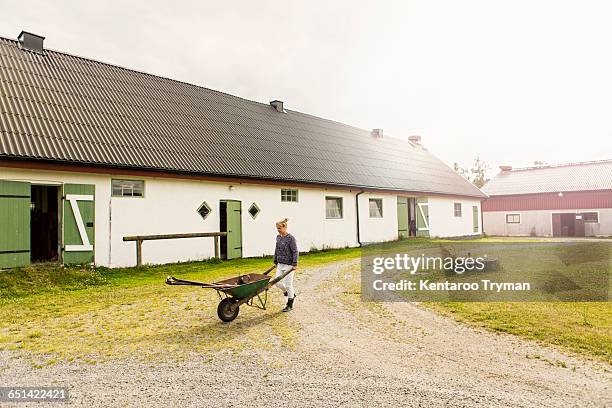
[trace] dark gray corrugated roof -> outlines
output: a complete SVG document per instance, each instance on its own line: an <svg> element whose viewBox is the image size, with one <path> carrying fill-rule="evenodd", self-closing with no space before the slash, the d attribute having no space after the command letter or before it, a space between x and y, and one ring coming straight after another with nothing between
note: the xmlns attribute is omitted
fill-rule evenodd
<svg viewBox="0 0 612 408"><path fill-rule="evenodd" d="M573 163L535 167L521 168L501 172L483 187L483 191L490 196L524 194L577 191L612 190L612 160L597 161Z"/></svg>
<svg viewBox="0 0 612 408"><path fill-rule="evenodd" d="M423 148L392 138L374 139L368 131L291 110L281 113L269 106L205 88L50 50L44 56L19 49L16 41L0 37L0 79L2 92L0 96L0 156L90 164L281 180L483 197L483 193Z"/></svg>

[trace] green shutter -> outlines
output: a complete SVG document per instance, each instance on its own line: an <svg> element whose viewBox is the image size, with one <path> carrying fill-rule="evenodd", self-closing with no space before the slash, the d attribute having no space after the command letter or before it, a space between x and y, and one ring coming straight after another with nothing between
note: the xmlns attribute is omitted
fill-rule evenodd
<svg viewBox="0 0 612 408"><path fill-rule="evenodd" d="M241 202L237 201L227 201L227 259L239 258L242 257L242 244L241 221Z"/></svg>
<svg viewBox="0 0 612 408"><path fill-rule="evenodd" d="M478 220L479 216L478 211L478 206L473 206L473 232L478 232L479 230L479 222Z"/></svg>
<svg viewBox="0 0 612 408"><path fill-rule="evenodd" d="M418 197L416 200L416 214L417 230L416 234L420 237L429 237L429 220L428 201L428 197Z"/></svg>
<svg viewBox="0 0 612 408"><path fill-rule="evenodd" d="M397 209L398 231L398 238L405 238L409 236L408 213L408 197L398 196L397 199Z"/></svg>
<svg viewBox="0 0 612 408"><path fill-rule="evenodd" d="M63 198L63 264L84 264L94 262L95 218L94 208L95 208L95 185L65 184ZM82 236L83 231L87 238L84 240ZM74 206L78 209L76 212Z"/></svg>
<svg viewBox="0 0 612 408"><path fill-rule="evenodd" d="M30 220L31 185L27 182L21 182L0 180L0 268L10 268L22 266L30 264L30 232L31 231Z"/></svg>

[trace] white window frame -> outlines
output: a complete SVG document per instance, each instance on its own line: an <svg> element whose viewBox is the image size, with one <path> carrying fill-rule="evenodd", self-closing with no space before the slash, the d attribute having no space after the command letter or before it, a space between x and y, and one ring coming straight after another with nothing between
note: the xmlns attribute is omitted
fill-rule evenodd
<svg viewBox="0 0 612 408"><path fill-rule="evenodd" d="M145 196L145 181L143 180L131 179L113 178L112 180L111 178L111 197L118 198L144 198ZM115 195L114 190L114 185L113 187L114 182L133 182L131 183L137 182L142 183L142 195L138 196L139 195L133 195L134 190L132 187L132 195L124 195L124 188L122 184L121 188L122 194L120 195Z"/></svg>
<svg viewBox="0 0 612 408"><path fill-rule="evenodd" d="M247 211L250 216L252 219L256 219L257 217L261 212L261 208L254 202L248 207ZM254 207L257 211L255 215L253 215L250 210Z"/></svg>
<svg viewBox="0 0 612 408"><path fill-rule="evenodd" d="M383 199L381 198L369 198L368 200L368 204L369 218L377 219L381 219L384 217L383 206ZM373 215L372 216L371 202L380 202L380 207L377 206L379 210L380 214L379 216Z"/></svg>
<svg viewBox="0 0 612 408"><path fill-rule="evenodd" d="M457 217L462 217L463 215L463 210L462 212L463 207L461 202L454 202L453 205L454 216ZM459 215L457 215L457 204L459 207Z"/></svg>
<svg viewBox="0 0 612 408"><path fill-rule="evenodd" d="M332 220L344 219L343 218L344 214L343 209L343 197L333 196L325 196L325 219ZM328 199L338 200L339 202L339 217L328 217L328 210L327 206L328 202Z"/></svg>
<svg viewBox="0 0 612 408"><path fill-rule="evenodd" d="M212 211L212 206L211 208L205 200L198 208L196 211L200 217L204 220L205 220L209 217L213 210ZM208 209L208 213L204 216L200 213L200 211L202 208L206 208Z"/></svg>
<svg viewBox="0 0 612 408"><path fill-rule="evenodd" d="M512 224L521 224L522 222L522 217L520 213L506 213L505 212L504 217L505 224L511 225ZM518 216L518 222L508 222L508 216Z"/></svg>
<svg viewBox="0 0 612 408"><path fill-rule="evenodd" d="M281 202L298 202L299 200L299 191L298 189L288 188L282 188L281 191ZM282 193L285 192L288 191L295 192L295 200L287 200L283 198L286 198L290 196Z"/></svg>
<svg viewBox="0 0 612 408"><path fill-rule="evenodd" d="M599 211L581 211L580 213L583 217L583 222L586 224L599 224L600 222L600 216ZM597 218L597 221L593 222L594 221L584 221L584 213L592 213L596 214Z"/></svg>

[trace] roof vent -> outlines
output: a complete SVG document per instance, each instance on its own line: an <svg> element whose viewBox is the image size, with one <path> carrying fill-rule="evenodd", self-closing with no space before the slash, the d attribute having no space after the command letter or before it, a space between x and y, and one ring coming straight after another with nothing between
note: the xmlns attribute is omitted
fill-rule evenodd
<svg viewBox="0 0 612 408"><path fill-rule="evenodd" d="M282 113L283 111L284 113L283 105L283 101L275 100L274 100L270 102L270 105L275 108L275 110Z"/></svg>
<svg viewBox="0 0 612 408"><path fill-rule="evenodd" d="M382 138L383 136L383 129L380 129L376 128L378 129L373 129L371 133L374 138Z"/></svg>
<svg viewBox="0 0 612 408"><path fill-rule="evenodd" d="M499 167L502 172L508 172L512 170L512 166L506 165L503 165L499 166Z"/></svg>
<svg viewBox="0 0 612 408"><path fill-rule="evenodd" d="M41 36L31 33L25 31L21 31L21 32L18 36L19 45L21 49L23 49L41 54L44 54L43 47L43 42L45 38Z"/></svg>
<svg viewBox="0 0 612 408"><path fill-rule="evenodd" d="M417 135L412 135L414 136L409 136L408 139L409 142L416 145L421 145L421 136Z"/></svg>

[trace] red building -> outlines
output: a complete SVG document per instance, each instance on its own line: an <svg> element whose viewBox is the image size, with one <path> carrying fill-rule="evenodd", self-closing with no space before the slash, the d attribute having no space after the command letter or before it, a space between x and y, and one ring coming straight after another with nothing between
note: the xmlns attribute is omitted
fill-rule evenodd
<svg viewBox="0 0 612 408"><path fill-rule="evenodd" d="M483 191L490 197L482 203L484 233L489 235L518 236L612 236L612 160L586 162L513 169L509 166L500 166L501 172L484 186Z"/></svg>

